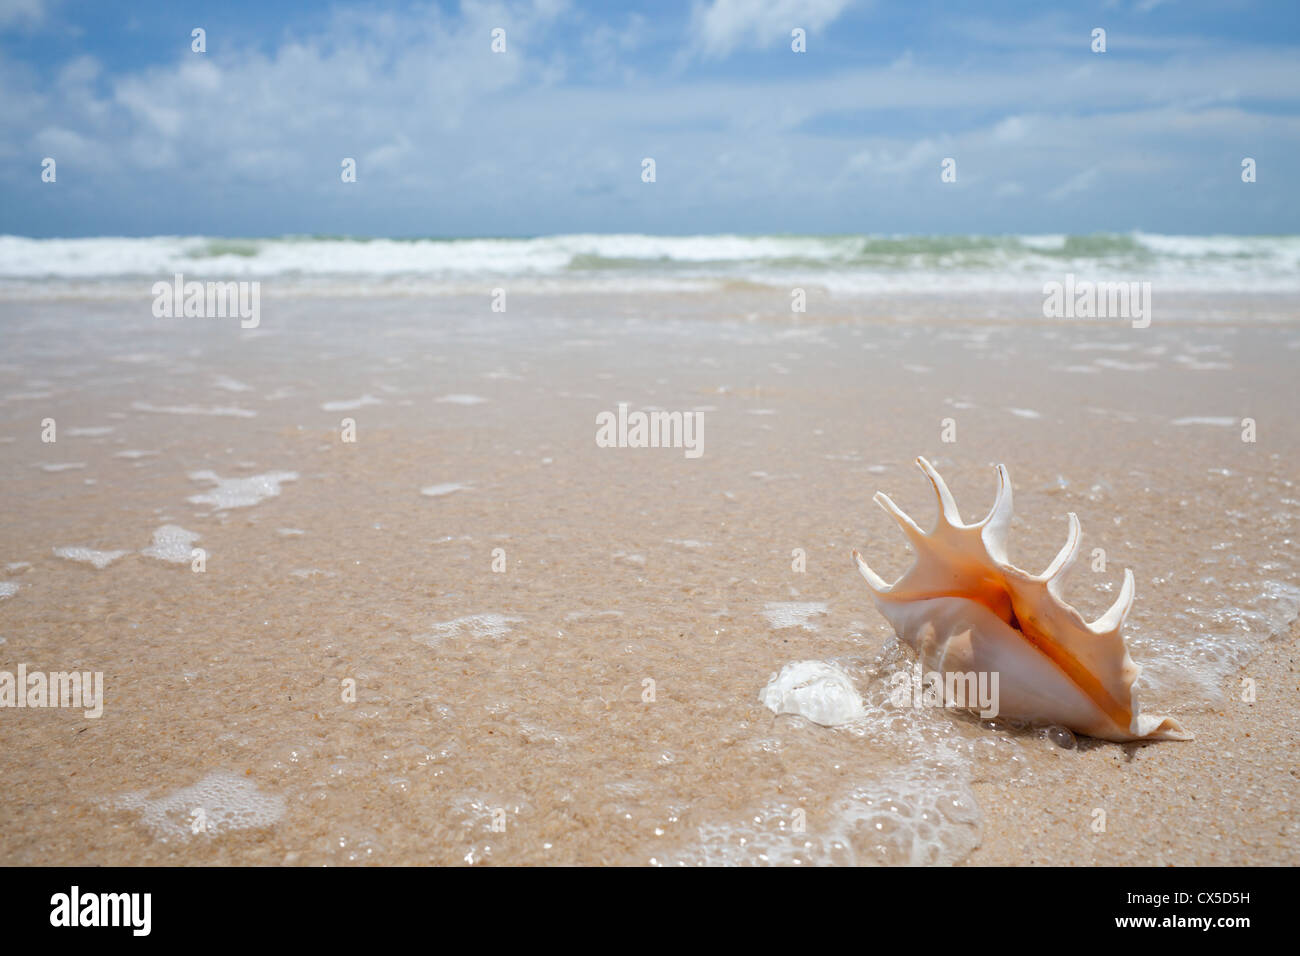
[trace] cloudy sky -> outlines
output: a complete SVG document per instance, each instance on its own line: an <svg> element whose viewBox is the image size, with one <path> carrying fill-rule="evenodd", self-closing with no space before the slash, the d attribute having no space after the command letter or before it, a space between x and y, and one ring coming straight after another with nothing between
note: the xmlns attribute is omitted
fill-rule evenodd
<svg viewBox="0 0 1300 956"><path fill-rule="evenodd" d="M954 233L1144 231L1179 233L1298 233L1300 224L1300 2L1289 0L1093 0L1064 4L914 0L684 0L330 4L295 0L189 3L182 0L0 0L0 233L39 236L194 234L261 236L289 234L476 236L588 232ZM344 157L356 159L357 183L339 181ZM1242 158L1256 159L1257 183L1241 182ZM43 158L57 162L57 183L41 183ZM956 159L957 182L941 183L941 162ZM206 30L206 53L191 52L191 30ZM807 53L790 50L795 27L806 30ZM1096 27L1107 30L1105 54L1090 50ZM645 157L655 159L657 182L640 180ZM491 50L495 28L505 30L506 53Z"/></svg>

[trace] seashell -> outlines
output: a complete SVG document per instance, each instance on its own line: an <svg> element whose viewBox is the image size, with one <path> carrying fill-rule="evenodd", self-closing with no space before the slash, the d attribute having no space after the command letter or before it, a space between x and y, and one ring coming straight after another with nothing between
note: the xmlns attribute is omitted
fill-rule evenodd
<svg viewBox="0 0 1300 956"><path fill-rule="evenodd" d="M933 485L941 509L937 526L927 535L883 493L873 497L897 522L917 552L913 566L892 586L878 576L855 549L853 556L880 612L889 620L899 639L915 651L922 668L945 675L945 687L955 686L949 675L996 675L998 711L1002 716L1055 723L1082 734L1113 741L1193 739L1174 718L1141 714L1133 685L1141 669L1131 659L1121 631L1136 592L1133 574L1126 568L1121 592L1111 608L1090 625L1061 596L1061 581L1078 554L1081 532L1077 516L1070 513L1068 541L1042 575L1033 575L1013 566L1006 557L1006 539L1012 515L1012 489L1006 466L998 465L998 493L988 516L973 524L963 524L950 490L928 461L916 460Z"/></svg>

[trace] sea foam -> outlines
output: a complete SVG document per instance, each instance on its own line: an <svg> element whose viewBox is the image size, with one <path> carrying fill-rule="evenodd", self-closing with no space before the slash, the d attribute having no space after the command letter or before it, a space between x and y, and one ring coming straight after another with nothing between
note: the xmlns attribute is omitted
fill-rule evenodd
<svg viewBox="0 0 1300 956"><path fill-rule="evenodd" d="M210 482L216 486L206 493L192 496L187 499L190 503L211 505L216 510L253 506L270 497L279 496L282 482L296 481L300 476L295 472L274 472L242 478L222 478L210 469L188 473L191 480Z"/></svg>

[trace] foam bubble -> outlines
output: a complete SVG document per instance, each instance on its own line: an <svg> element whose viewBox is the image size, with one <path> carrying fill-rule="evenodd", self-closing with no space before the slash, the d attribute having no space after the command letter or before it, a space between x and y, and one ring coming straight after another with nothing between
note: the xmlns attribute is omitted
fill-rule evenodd
<svg viewBox="0 0 1300 956"><path fill-rule="evenodd" d="M823 726L836 726L860 718L864 713L862 699L849 676L835 665L822 661L810 660L790 663L784 666L779 674L773 674L767 686L760 692L759 699L775 714L796 714Z"/></svg>
<svg viewBox="0 0 1300 956"><path fill-rule="evenodd" d="M114 458L127 459L137 459L159 455L160 453L156 451L140 450L124 450L119 452L115 453Z"/></svg>
<svg viewBox="0 0 1300 956"><path fill-rule="evenodd" d="M1140 361L1136 362L1130 362L1112 359L1099 358L1094 360L1095 365L1106 369L1122 371L1149 371L1158 367L1156 363Z"/></svg>
<svg viewBox="0 0 1300 956"><path fill-rule="evenodd" d="M1180 355L1175 357L1174 361L1185 366L1189 371L1231 370L1232 366L1230 363L1200 360L1190 355Z"/></svg>
<svg viewBox="0 0 1300 956"><path fill-rule="evenodd" d="M816 826L800 832L793 829L792 808L769 805L740 819L707 822L697 827L697 840L654 861L663 865L848 865L852 866L951 865L961 861L982 842L981 816L973 794L964 781L924 768L902 768L886 772L852 787L832 800Z"/></svg>
<svg viewBox="0 0 1300 956"><path fill-rule="evenodd" d="M111 426L102 426L98 427L75 427L66 429L64 434L70 437L99 437L107 435L115 431L115 428Z"/></svg>
<svg viewBox="0 0 1300 956"><path fill-rule="evenodd" d="M825 615L827 611L827 604L823 602L770 602L765 605L763 613L772 628L777 629L800 627L806 630L817 630L808 620L814 615Z"/></svg>
<svg viewBox="0 0 1300 956"><path fill-rule="evenodd" d="M138 411L179 415L201 415L206 416L251 418L257 415L256 411L227 406L214 406L206 407L194 405L176 406L156 406L150 403L137 401L132 403L132 408Z"/></svg>
<svg viewBox="0 0 1300 956"><path fill-rule="evenodd" d="M1035 410L1019 408L1009 407L1006 410L1012 414L1025 419L1037 419L1041 418L1041 414Z"/></svg>
<svg viewBox="0 0 1300 956"><path fill-rule="evenodd" d="M606 610L602 611L594 610L588 611L576 611L566 613L565 620L570 621L587 621L616 620L620 619L624 616L624 612L617 610Z"/></svg>
<svg viewBox="0 0 1300 956"><path fill-rule="evenodd" d="M367 393L357 400L342 400L326 402L320 406L324 411L335 411L354 410L369 405L376 405L383 404L383 401Z"/></svg>
<svg viewBox="0 0 1300 956"><path fill-rule="evenodd" d="M429 486L421 489L421 494L426 496L435 497L447 495L467 488L467 486L457 483L443 483Z"/></svg>
<svg viewBox="0 0 1300 956"><path fill-rule="evenodd" d="M101 551L83 547L70 546L54 548L54 552L56 556L84 563L89 563L98 569L103 569L119 558L131 553L129 550Z"/></svg>
<svg viewBox="0 0 1300 956"><path fill-rule="evenodd" d="M10 597L17 593L20 586L18 582L0 582L0 599L5 599Z"/></svg>
<svg viewBox="0 0 1300 956"><path fill-rule="evenodd" d="M216 486L204 494L190 496L187 501L197 504L208 504L219 510L256 505L267 498L279 496L282 482L295 481L300 477L297 472L273 472L242 478L221 478L214 471L205 470L188 473L191 480L210 482Z"/></svg>
<svg viewBox="0 0 1300 956"><path fill-rule="evenodd" d="M469 406L484 403L488 401L488 399L472 394L455 393L443 396L436 400L440 403L448 403Z"/></svg>
<svg viewBox="0 0 1300 956"><path fill-rule="evenodd" d="M234 392L240 392L251 391L253 387L225 375L219 375L214 378L213 383L215 387Z"/></svg>
<svg viewBox="0 0 1300 956"><path fill-rule="evenodd" d="M1197 425L1204 425L1230 427L1238 424L1238 420L1228 416L1192 416L1172 420L1171 424L1176 426Z"/></svg>
<svg viewBox="0 0 1300 956"><path fill-rule="evenodd" d="M192 786L179 789L154 800L147 799L144 791L122 794L111 803L116 808L139 812L142 823L164 842L171 838L188 839L197 833L206 833L213 836L236 830L258 829L272 826L285 815L285 801L281 796L261 793L253 782L228 771L214 771Z"/></svg>
<svg viewBox="0 0 1300 956"><path fill-rule="evenodd" d="M522 619L495 613L486 613L463 617L446 622L434 623L431 633L413 636L413 640L431 647L436 647L446 639L466 635L476 638L498 638L510 632L510 624L521 622Z"/></svg>
<svg viewBox="0 0 1300 956"><path fill-rule="evenodd" d="M39 466L43 471L51 473L57 473L70 470L78 470L86 468L86 463L82 462L71 462L69 463L45 464Z"/></svg>
<svg viewBox="0 0 1300 956"><path fill-rule="evenodd" d="M153 541L151 545L140 552L144 555L173 563L186 563L190 561L192 543L200 538L199 534L187 530L177 525L164 525L153 532Z"/></svg>

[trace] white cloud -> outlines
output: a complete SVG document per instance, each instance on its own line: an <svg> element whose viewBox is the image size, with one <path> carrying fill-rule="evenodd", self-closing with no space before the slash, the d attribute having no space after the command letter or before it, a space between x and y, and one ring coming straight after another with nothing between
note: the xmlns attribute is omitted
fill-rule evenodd
<svg viewBox="0 0 1300 956"><path fill-rule="evenodd" d="M1048 193L1048 198L1053 201L1060 201L1072 195L1085 191L1090 188L1097 178L1098 172L1097 168L1093 167L1081 171Z"/></svg>
<svg viewBox="0 0 1300 956"><path fill-rule="evenodd" d="M44 0L0 0L0 30L16 26L27 27L38 25L44 21L49 4Z"/></svg>
<svg viewBox="0 0 1300 956"><path fill-rule="evenodd" d="M762 50L778 42L789 43L793 28L801 28L811 34L837 19L849 5L850 0L713 0L694 7L690 22L691 48L710 57L725 57L746 42Z"/></svg>
<svg viewBox="0 0 1300 956"><path fill-rule="evenodd" d="M1027 127L1026 121L1022 117L1016 116L1010 116L998 123L993 132L994 138L1000 141L1008 142L1021 139L1026 135Z"/></svg>
<svg viewBox="0 0 1300 956"><path fill-rule="evenodd" d="M783 222L909 229L1000 228L988 213L1015 206L1027 215L1060 216L1053 204L997 202L1018 192L1061 200L1088 190L1120 211L1125 188L1144 202L1153 183L1174 181L1226 143L1248 142L1254 156L1300 143L1300 120L1286 111L1254 112L1239 104L1296 101L1293 49L1227 49L1213 57L1112 58L1085 79L1067 75L1073 54L1011 51L987 66L916 58L833 73L812 70L778 78L692 78L637 57L642 75L629 77L623 54L638 45L637 29L677 30L622 17L595 42L610 58L599 64L548 4L467 4L454 15L432 7L409 20L344 13L273 48L230 49L207 58L184 53L169 63L106 76L90 57L42 71L0 59L0 151L19 157L50 155L79 157L73 169L103 206L178 208L176 197L197 207L184 220L214 230L467 234L591 230L777 229ZM937 163L946 155L959 158L962 190L940 188ZM340 185L339 161L358 158L360 190ZM509 54L490 53L490 30L499 24L508 30ZM639 182L643 156L656 157L659 181L653 188ZM976 126L944 117L989 117ZM733 36L753 42L753 24ZM1228 164L1224 196L1236 181Z"/></svg>

